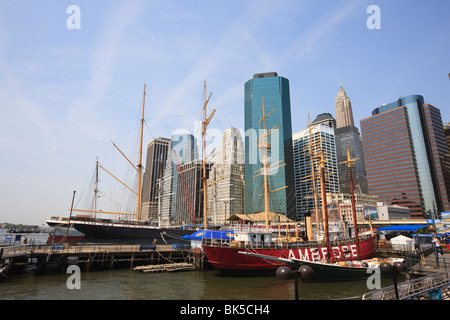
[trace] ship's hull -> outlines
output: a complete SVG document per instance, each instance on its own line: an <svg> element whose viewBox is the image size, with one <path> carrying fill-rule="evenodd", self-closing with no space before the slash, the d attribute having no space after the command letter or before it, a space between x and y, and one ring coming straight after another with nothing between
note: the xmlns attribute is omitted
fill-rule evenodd
<svg viewBox="0 0 450 320"><path fill-rule="evenodd" d="M74 229L79 233L84 235L83 242L113 243L147 243L168 244L186 242L181 237L192 233L196 230L178 227L180 228L172 227L164 228L147 224L131 223L107 221L99 221L86 219L80 220L73 219L69 221L66 220L62 221L57 221L51 220L47 221L48 226L57 227L69 226Z"/></svg>
<svg viewBox="0 0 450 320"><path fill-rule="evenodd" d="M159 244L164 243L168 244L183 241L182 237L193 232L192 230L180 228L163 228L155 226L140 224L114 223L79 221L72 221L74 228L85 235L85 241L118 242L158 243Z"/></svg>
<svg viewBox="0 0 450 320"><path fill-rule="evenodd" d="M373 270L368 268L368 267L340 265L323 263L307 261L299 261L294 264L294 269L298 268L301 266L309 266L313 271L312 277L303 281L339 281L362 280L367 280L368 277L373 274ZM386 272L380 272L380 277L386 277L390 274Z"/></svg>
<svg viewBox="0 0 450 320"><path fill-rule="evenodd" d="M47 240L47 244L62 243L66 243L75 244L81 242L84 238L84 234L78 231L73 228L70 228L66 226L63 226L53 225L54 230L50 233L48 238Z"/></svg>
<svg viewBox="0 0 450 320"><path fill-rule="evenodd" d="M286 258L294 258L309 261L318 261L326 259L327 251L326 247L312 247L268 248L246 248L229 246L209 245L203 245L202 247L209 263L222 274L243 275L274 275L277 269L282 266L286 266L287 263L246 255L239 252L247 252L275 257ZM332 246L330 254L332 258L338 261L347 260L357 260L357 251L355 242L351 244ZM368 238L359 242L361 259L370 259L376 256L376 238Z"/></svg>

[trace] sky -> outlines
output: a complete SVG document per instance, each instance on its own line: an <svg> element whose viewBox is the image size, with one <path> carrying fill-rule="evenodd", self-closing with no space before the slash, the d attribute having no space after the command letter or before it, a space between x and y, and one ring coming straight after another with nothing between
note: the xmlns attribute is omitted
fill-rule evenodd
<svg viewBox="0 0 450 320"><path fill-rule="evenodd" d="M373 109L407 95L420 94L429 103L440 109L444 123L450 121L450 18L450 2L446 0L421 1L407 0L236 0L94 1L32 0L14 1L0 0L0 222L43 225L50 216L68 216L74 191L77 206L82 194L91 193L89 185L96 159L112 172L114 168L125 174L127 163L112 144L111 140L136 164L138 160L138 134L144 87L146 83L144 146L155 137L168 137L179 129L198 134L198 122L202 121L203 87L205 79L208 93L213 92L208 108L217 110L208 128L216 134L232 126L244 130L244 85L255 73L272 72L289 79L293 133L307 128L309 112L312 119L324 111L335 115L335 98L341 83L351 100L356 124L370 116ZM208 142L215 145L216 138L213 133ZM375 4L380 12L367 9Z"/></svg>

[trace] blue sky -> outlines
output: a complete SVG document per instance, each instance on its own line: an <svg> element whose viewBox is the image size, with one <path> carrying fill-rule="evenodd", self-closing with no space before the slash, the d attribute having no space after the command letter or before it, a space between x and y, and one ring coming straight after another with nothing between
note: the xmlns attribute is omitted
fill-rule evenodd
<svg viewBox="0 0 450 320"><path fill-rule="evenodd" d="M410 94L422 94L428 102L441 109L444 122L450 122L450 58L450 2L446 0L421 1L401 0L321 0L246 0L216 1L212 0L120 1L35 1L20 1L0 1L0 222L42 224L52 215L67 216L74 190L80 195L89 181L96 157L109 168L122 170L122 162L109 140L114 141L131 159L136 160L136 137L144 83L147 83L145 143L158 136L169 137L174 131L182 128L194 133L194 123L201 120L203 81L207 80L208 91L214 92L209 106L218 110L209 128L220 132L231 126L244 129L244 83L256 73L274 71L290 80L293 132L306 128L308 111L312 118L323 112L334 114L334 100L341 83L351 99L356 123L369 116L374 108ZM378 5L381 10L381 29L369 30L365 24L370 15L366 11L369 5ZM80 8L80 29L69 30L66 25L68 7L74 4Z"/></svg>

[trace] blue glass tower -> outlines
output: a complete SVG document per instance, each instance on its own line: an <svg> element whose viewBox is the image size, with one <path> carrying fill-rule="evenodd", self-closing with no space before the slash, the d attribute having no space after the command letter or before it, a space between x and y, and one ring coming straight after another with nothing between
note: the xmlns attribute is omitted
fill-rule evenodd
<svg viewBox="0 0 450 320"><path fill-rule="evenodd" d="M264 179L261 173L262 163L261 165L262 156L258 146L258 139L263 131L262 119L263 115L262 104L264 100L266 119L266 130L273 133L268 137L271 148L268 153L270 164L275 169L268 173L269 190L279 190L271 193L269 197L270 207L270 212L281 213L292 219L296 218L293 160L292 131L289 83L288 79L279 76L275 73L255 74L253 78L245 83L245 131L246 135L245 152L245 214L264 212Z"/></svg>

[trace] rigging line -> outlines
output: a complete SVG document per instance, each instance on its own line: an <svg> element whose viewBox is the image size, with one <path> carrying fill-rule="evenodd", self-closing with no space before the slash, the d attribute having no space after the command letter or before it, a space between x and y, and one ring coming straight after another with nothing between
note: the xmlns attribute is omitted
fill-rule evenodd
<svg viewBox="0 0 450 320"><path fill-rule="evenodd" d="M147 128L150 135L153 140L155 138L151 132L151 131L147 123L148 122L144 120L144 123L146 127Z"/></svg>
<svg viewBox="0 0 450 320"><path fill-rule="evenodd" d="M157 110L154 106L151 100L152 99L149 99L149 103L151 108L153 108L154 111L156 116L157 116L162 125L169 135L171 135L171 133L168 128L168 126L164 123L163 119L159 114Z"/></svg>

